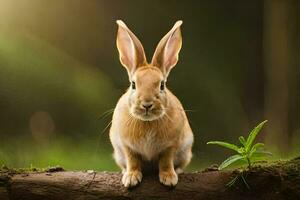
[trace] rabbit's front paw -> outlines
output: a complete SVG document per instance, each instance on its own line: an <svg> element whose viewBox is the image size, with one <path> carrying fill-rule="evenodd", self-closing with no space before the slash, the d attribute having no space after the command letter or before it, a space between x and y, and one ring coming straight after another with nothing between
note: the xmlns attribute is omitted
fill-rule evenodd
<svg viewBox="0 0 300 200"><path fill-rule="evenodd" d="M159 174L159 178L161 183L167 186L174 186L176 185L178 181L178 177L176 173L173 171L161 171Z"/></svg>
<svg viewBox="0 0 300 200"><path fill-rule="evenodd" d="M136 170L137 171L132 171L126 172L123 174L122 181L123 185L128 188L130 187L134 187L135 186L139 183L141 182L142 178L142 173L140 171Z"/></svg>

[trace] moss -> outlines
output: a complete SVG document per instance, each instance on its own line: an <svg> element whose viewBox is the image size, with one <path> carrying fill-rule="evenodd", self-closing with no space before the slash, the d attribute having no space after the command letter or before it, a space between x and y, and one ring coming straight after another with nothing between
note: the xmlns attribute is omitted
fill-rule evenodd
<svg viewBox="0 0 300 200"><path fill-rule="evenodd" d="M58 166L50 167L50 166L46 168L39 168L31 166L27 168L10 168L5 165L3 165L0 169L0 173L2 173L10 175L26 173L32 173L36 172L40 173L45 172L53 172L64 171L64 169L62 167Z"/></svg>
<svg viewBox="0 0 300 200"><path fill-rule="evenodd" d="M236 186L233 188L245 188L245 185L247 190L251 190L251 188L248 183L248 182L252 185L256 185L256 182L263 177L266 181L266 184L272 185L275 187L280 188L280 184L283 179L285 180L287 185L286 188L292 188L297 187L296 185L300 186L300 181L299 177L300 171L300 157L289 160L280 160L267 162L267 161L256 163L250 168L239 168L232 171L231 178L231 182L230 180L227 184L228 187Z"/></svg>

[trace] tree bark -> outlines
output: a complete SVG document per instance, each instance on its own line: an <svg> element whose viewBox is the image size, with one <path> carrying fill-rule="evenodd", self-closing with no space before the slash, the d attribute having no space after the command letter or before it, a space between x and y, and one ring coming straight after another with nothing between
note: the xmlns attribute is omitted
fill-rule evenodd
<svg viewBox="0 0 300 200"><path fill-rule="evenodd" d="M271 165L259 166L254 166L251 170L243 174L251 189L246 188L241 179L238 179L234 186L229 188L225 185L236 176L240 172L236 171L213 171L207 170L202 172L186 173L180 175L178 185L172 189L164 186L159 183L157 175L149 175L144 177L142 183L135 188L131 189L124 188L121 183L121 173L109 172L101 172L95 173L62 171L56 172L44 172L12 173L8 171L0 173L0 200L28 199L33 200L41 199L45 200L60 199L68 200L69 199L76 200L83 199L87 200L102 199L176 199L184 200L201 199L209 200L214 199L300 199L300 156L299 158L286 162L275 163Z"/></svg>
<svg viewBox="0 0 300 200"><path fill-rule="evenodd" d="M291 1L273 0L265 0L264 5L264 11L265 15L264 20L264 42L263 40L264 52L265 78L265 118L268 119L272 126L267 126L266 131L265 144L271 147L275 145L277 149L273 149L272 152L276 151L282 155L286 155L289 150L292 136L289 127L289 95L290 85L292 77L290 75L291 65L290 61L291 45L290 37L291 35L289 27L292 19L289 17L291 4Z"/></svg>

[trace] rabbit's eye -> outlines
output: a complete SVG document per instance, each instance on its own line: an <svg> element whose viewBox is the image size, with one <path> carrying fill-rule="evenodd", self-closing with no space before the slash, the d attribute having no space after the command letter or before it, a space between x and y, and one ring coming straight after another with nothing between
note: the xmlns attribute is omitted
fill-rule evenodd
<svg viewBox="0 0 300 200"><path fill-rule="evenodd" d="M165 88L165 83L166 82L162 81L160 86L160 90L164 90Z"/></svg>
<svg viewBox="0 0 300 200"><path fill-rule="evenodd" d="M131 83L132 90L133 88L135 91L136 87L135 82L133 80Z"/></svg>

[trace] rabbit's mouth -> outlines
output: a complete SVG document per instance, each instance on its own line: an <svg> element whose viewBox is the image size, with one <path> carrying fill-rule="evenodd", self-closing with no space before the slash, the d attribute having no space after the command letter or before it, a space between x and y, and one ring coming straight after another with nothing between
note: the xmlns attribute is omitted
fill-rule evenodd
<svg viewBox="0 0 300 200"><path fill-rule="evenodd" d="M146 111L147 110L141 109L136 108L132 110L131 114L135 117L143 121L153 121L158 119L162 117L165 113L164 109L154 109Z"/></svg>

